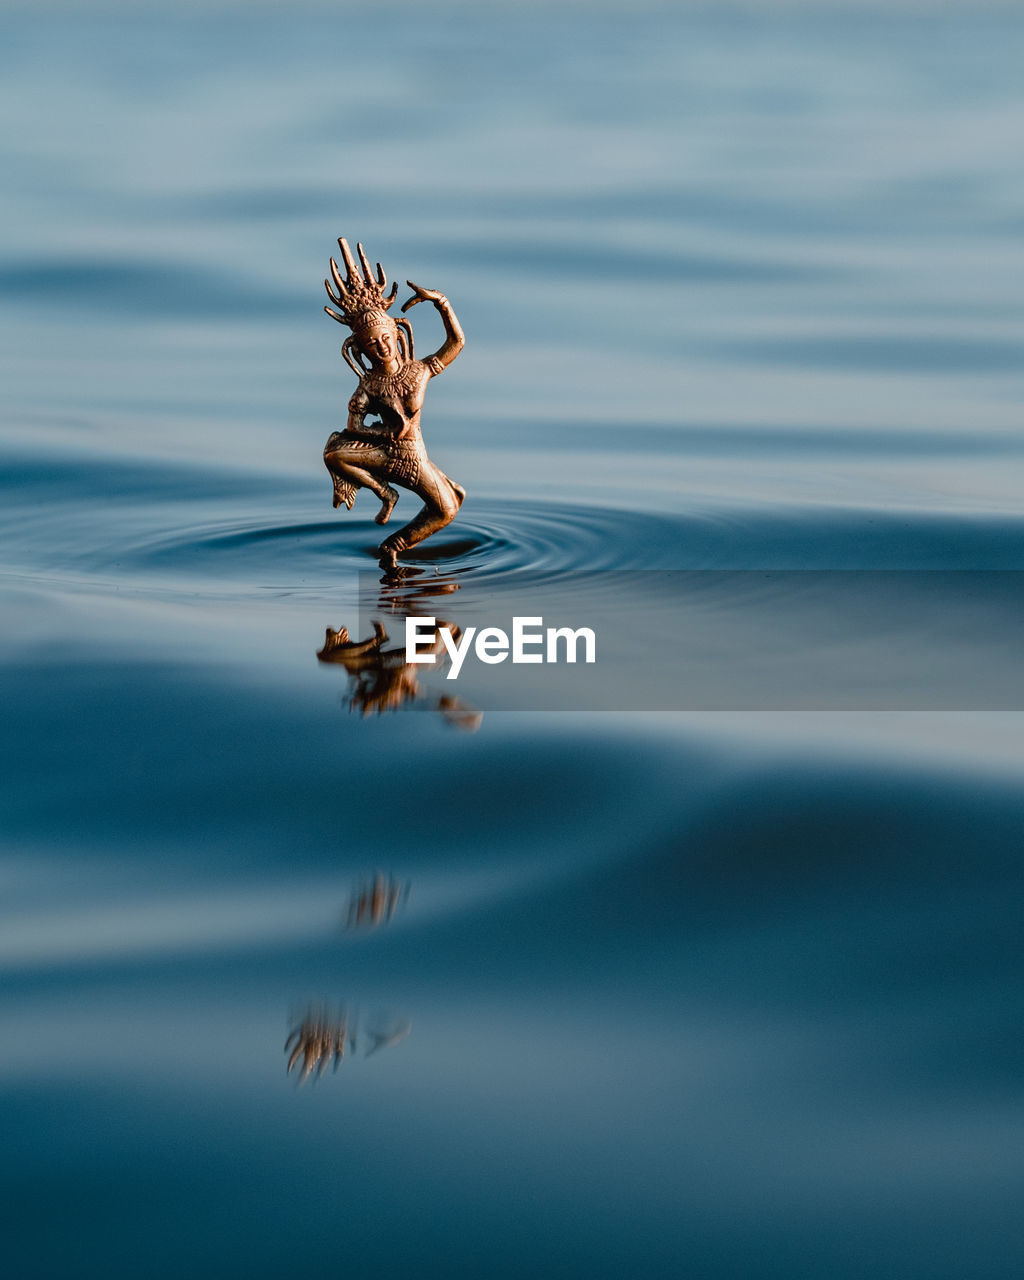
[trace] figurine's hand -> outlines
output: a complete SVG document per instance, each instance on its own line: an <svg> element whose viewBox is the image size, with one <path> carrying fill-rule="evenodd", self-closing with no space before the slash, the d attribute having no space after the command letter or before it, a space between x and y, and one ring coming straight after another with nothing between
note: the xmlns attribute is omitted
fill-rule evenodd
<svg viewBox="0 0 1024 1280"><path fill-rule="evenodd" d="M442 304L447 302L446 297L439 291L421 288L410 280L406 282L414 291L414 296L404 303L401 309L403 313L421 301L430 301L436 304Z"/></svg>

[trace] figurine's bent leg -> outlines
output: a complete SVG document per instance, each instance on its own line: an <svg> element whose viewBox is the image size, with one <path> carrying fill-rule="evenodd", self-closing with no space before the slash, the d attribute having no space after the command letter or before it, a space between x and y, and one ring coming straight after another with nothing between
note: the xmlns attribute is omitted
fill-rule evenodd
<svg viewBox="0 0 1024 1280"><path fill-rule="evenodd" d="M398 493L383 480L371 473L370 467L386 467L389 457L384 450L366 443L345 441L341 433L336 433L329 438L324 454L324 460L334 482L334 506L339 507L343 501L350 510L358 487L365 487L378 496L382 504L381 509L375 518L378 524L386 523L398 498Z"/></svg>
<svg viewBox="0 0 1024 1280"><path fill-rule="evenodd" d="M453 482L428 459L421 462L419 477L413 491L424 500L424 507L414 519L387 539L380 547L381 563L386 566L394 566L398 554L415 545L446 526L455 518L465 497L465 491Z"/></svg>
<svg viewBox="0 0 1024 1280"><path fill-rule="evenodd" d="M456 497L458 505L457 509L460 508L466 497L466 491L461 485L453 481L445 474L441 472L442 477L451 487Z"/></svg>

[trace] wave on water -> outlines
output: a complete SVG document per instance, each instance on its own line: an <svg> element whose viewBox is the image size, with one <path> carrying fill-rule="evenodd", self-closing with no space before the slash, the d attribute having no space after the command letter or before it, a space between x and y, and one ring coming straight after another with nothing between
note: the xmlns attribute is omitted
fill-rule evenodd
<svg viewBox="0 0 1024 1280"><path fill-rule="evenodd" d="M675 515L531 501L515 502L473 499L453 525L400 558L438 575L499 585L511 575L546 576L571 572L673 569L1009 569L1024 567L1024 518L980 512L961 516L931 512L825 508L727 509ZM89 518L89 509L102 500L98 496L82 510L79 536L68 542L68 520L60 531L12 529L14 542L23 541L22 554L8 567L25 571L72 562L78 575L146 581L158 594L161 579L187 580L195 591L216 590L226 577L254 589L288 580L331 589L342 575L376 570L376 547L385 533L365 517L312 520L300 516L293 502L265 517L210 515L208 503L200 519L195 508L129 508L98 526Z"/></svg>

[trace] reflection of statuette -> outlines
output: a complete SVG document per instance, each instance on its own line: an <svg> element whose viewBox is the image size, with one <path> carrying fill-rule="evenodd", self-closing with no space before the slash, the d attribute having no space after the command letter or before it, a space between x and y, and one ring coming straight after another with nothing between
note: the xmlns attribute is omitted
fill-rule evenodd
<svg viewBox="0 0 1024 1280"><path fill-rule="evenodd" d="M323 1006L309 1008L294 1024L285 1042L285 1053L289 1054L287 1069L288 1076L301 1063L297 1079L299 1086L311 1077L317 1080L331 1065L336 1072L348 1049L355 1056L357 1046L356 1027L359 1015L349 1015L344 1009L334 1010ZM363 1057L368 1058L403 1041L411 1030L411 1023L407 1018L379 1013L363 1023L360 1039L364 1044L368 1038L369 1046L364 1048Z"/></svg>
<svg viewBox="0 0 1024 1280"><path fill-rule="evenodd" d="M403 312L422 301L432 301L444 325L447 339L439 350L425 359L415 359L411 322L387 315L397 296L397 284L386 294L386 277L379 263L374 276L361 244L357 246L362 272L356 265L346 240L338 239L347 277L331 258L331 277L324 282L333 305L324 308L329 316L353 330L341 349L360 382L350 402L346 430L331 434L323 455L334 482L334 505L352 507L358 488L365 487L377 495L383 504L375 520L385 525L398 498L391 481L421 497L425 506L413 520L383 542L379 549L381 567L395 569L398 554L451 523L465 498L465 491L432 463L425 451L420 430L420 417L426 385L455 359L464 345L464 334L445 295L407 282L415 294L401 307Z"/></svg>
<svg viewBox="0 0 1024 1280"><path fill-rule="evenodd" d="M363 882L350 900L347 918L348 928L373 928L391 921L401 902L408 896L409 885L377 872L369 882Z"/></svg>
<svg viewBox="0 0 1024 1280"><path fill-rule="evenodd" d="M302 1065L298 1079L301 1085L314 1071L321 1076L331 1063L335 1071L344 1057L348 1035L348 1023L344 1014L333 1016L326 1011L311 1010L290 1033L285 1044L285 1052L291 1051L286 1072L290 1074L301 1057Z"/></svg>
<svg viewBox="0 0 1024 1280"><path fill-rule="evenodd" d="M391 1047L401 1042L409 1033L411 1029L411 1023L407 1020L395 1022L385 1023L381 1026L368 1029L367 1033L372 1043L363 1056L367 1058L383 1049Z"/></svg>
<svg viewBox="0 0 1024 1280"><path fill-rule="evenodd" d="M349 710L361 712L363 716L394 711L408 704L438 709L447 723L471 732L479 728L483 714L451 695L426 697L418 679L419 668L408 662L405 647L384 648L389 636L381 623L374 620L374 635L362 641L351 641L347 628L326 628L324 645L316 654L321 663L342 665L347 672L350 683ZM442 658L445 648L439 629L445 626L456 639L461 633L455 624L438 621L431 649L420 648Z"/></svg>

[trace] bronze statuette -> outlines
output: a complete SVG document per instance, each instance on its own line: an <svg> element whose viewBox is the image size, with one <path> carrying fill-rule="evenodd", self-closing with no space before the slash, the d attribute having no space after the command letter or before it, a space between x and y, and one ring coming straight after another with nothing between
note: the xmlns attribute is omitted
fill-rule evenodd
<svg viewBox="0 0 1024 1280"><path fill-rule="evenodd" d="M421 437L420 418L426 385L455 359L464 346L464 334L445 295L407 282L415 294L400 308L404 312L422 301L432 301L444 325L447 338L438 351L424 359L415 359L411 322L387 315L397 296L397 283L386 296L386 277L378 262L374 276L361 244L357 246L362 272L357 268L345 238L338 241L347 274L344 279L334 258L325 285L334 307L324 307L328 315L353 331L343 344L342 354L360 381L350 402L346 430L331 434L323 455L334 482L334 505L352 507L358 488L365 487L377 495L382 504L375 521L385 525L398 498L392 483L413 492L425 502L419 515L383 542L379 549L381 568L394 570L399 554L451 523L465 498L465 490L446 476L428 457Z"/></svg>

